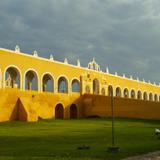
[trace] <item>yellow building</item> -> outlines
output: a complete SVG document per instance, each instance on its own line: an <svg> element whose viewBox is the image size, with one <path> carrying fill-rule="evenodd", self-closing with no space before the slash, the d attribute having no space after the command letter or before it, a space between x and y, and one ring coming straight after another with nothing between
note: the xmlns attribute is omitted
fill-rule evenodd
<svg viewBox="0 0 160 160"><path fill-rule="evenodd" d="M79 59L76 66L68 63L66 58L63 63L54 60L52 55L47 59L39 57L36 51L31 55L20 52L20 47L16 46L14 51L0 48L0 121L19 120L32 121L36 121L39 119L57 118L66 119L70 118L99 117L108 117L111 115L110 104L110 98L111 90L113 90L115 98L115 110L116 116L121 117L143 118L148 119L160 119L160 86L142 81L138 79L128 78L124 75L121 77L116 74L114 75L109 73L107 68L106 72L102 72L99 66L94 59L89 63L87 68L81 67Z"/></svg>

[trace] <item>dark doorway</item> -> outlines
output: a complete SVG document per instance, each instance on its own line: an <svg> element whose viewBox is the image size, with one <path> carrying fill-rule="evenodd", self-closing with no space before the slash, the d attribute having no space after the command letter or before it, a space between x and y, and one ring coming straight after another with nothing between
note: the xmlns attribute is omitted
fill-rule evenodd
<svg viewBox="0 0 160 160"><path fill-rule="evenodd" d="M62 104L57 104L56 108L55 109L55 119L63 119L64 117L64 109Z"/></svg>
<svg viewBox="0 0 160 160"><path fill-rule="evenodd" d="M73 103L70 107L70 119L77 119L78 114L77 111L77 106L74 104Z"/></svg>

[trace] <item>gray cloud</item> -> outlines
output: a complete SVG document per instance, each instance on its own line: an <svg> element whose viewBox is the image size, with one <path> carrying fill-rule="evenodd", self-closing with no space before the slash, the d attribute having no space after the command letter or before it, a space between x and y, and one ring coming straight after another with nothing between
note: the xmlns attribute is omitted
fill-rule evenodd
<svg viewBox="0 0 160 160"><path fill-rule="evenodd" d="M104 69L107 64L112 72L118 71L119 74L125 73L128 75L132 74L134 77L138 76L147 80L159 82L160 80L160 60L159 56L160 48L160 1L158 0L108 0L48 0L44 1L38 0L6 0L1 2L0 9L0 45L1 47L13 49L16 44L19 44L24 52L30 53L36 50L39 52L40 56L47 57L52 53L55 59L63 61L64 57L68 58L70 62L75 64L76 59L80 59L83 65L87 66L88 61L94 56Z"/></svg>

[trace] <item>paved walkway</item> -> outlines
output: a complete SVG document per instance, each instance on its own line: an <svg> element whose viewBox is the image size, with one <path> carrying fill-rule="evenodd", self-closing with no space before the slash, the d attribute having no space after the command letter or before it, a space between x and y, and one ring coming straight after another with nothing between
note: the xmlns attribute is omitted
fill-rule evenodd
<svg viewBox="0 0 160 160"><path fill-rule="evenodd" d="M123 160L160 160L160 151L158 151L156 152L150 153L143 155L132 157L130 157Z"/></svg>

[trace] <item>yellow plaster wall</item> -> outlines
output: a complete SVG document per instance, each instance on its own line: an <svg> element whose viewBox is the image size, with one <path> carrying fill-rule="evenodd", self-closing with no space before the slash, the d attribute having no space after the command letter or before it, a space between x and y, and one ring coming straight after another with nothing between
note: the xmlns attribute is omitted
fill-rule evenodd
<svg viewBox="0 0 160 160"><path fill-rule="evenodd" d="M136 118L145 119L149 119L160 120L160 102L152 102L140 100L136 100L127 98L123 98L115 97L114 100L114 112L116 117ZM105 96L98 96L90 95L86 95L84 96L83 105L83 116L86 117L94 116L105 117L111 117L111 97Z"/></svg>
<svg viewBox="0 0 160 160"><path fill-rule="evenodd" d="M0 121L7 121L16 119L17 110L16 105L18 99L17 92L18 91L14 91L16 90L9 92L11 91L7 90L5 91L1 91L0 94Z"/></svg>
<svg viewBox="0 0 160 160"><path fill-rule="evenodd" d="M77 66L70 65L55 61L21 53L17 53L14 51L4 49L0 49L0 121L18 120L32 121L36 121L40 118L45 119L54 118L55 114L55 107L59 102L63 105L65 109L64 118L68 119L70 115L69 110L71 104L76 104L78 107L78 117L82 118L87 116L94 115L98 115L102 117L110 116L110 99L111 98L107 97L108 93L108 86L112 84L115 96L116 87L120 87L123 97L123 91L126 87L129 91L129 95L133 88L137 94L138 89L143 93L145 92L154 94L157 94L159 99L160 93L160 86L151 84L144 82L135 80L114 75ZM116 115L122 117L132 117L137 118L156 119L160 119L160 102L154 102L120 98L116 97L115 100L116 111ZM5 75L6 69L11 66L18 69L20 73L20 89L7 89L5 86ZM37 73L38 79L38 91L25 91L25 73L29 70L33 70ZM42 92L42 78L45 73L49 73L53 76L54 80L54 93L46 93ZM58 80L60 76L64 76L68 81L68 93L58 93ZM72 85L71 84L73 79L78 79L80 82L80 87L81 89L79 93L72 93L71 89ZM99 81L99 95L93 95L93 80L96 79ZM85 95L86 91L85 89L87 85L90 87L90 95ZM100 96L102 87L105 89L105 96Z"/></svg>
<svg viewBox="0 0 160 160"><path fill-rule="evenodd" d="M19 91L16 89L7 89L3 90L0 90L0 121L20 120L25 121L38 121L38 119L55 119L55 108L58 103L62 104L64 108L64 118L69 120L70 116L70 107L72 104L76 104L78 111L78 118L85 118L90 116L109 117L111 116L111 98L107 96L93 95L85 95L81 96L80 94L74 94L70 95L66 94L61 94L41 93L29 91ZM115 115L118 117L139 118L146 119L153 119L160 120L160 102L152 102L140 100L136 100L127 98L122 98L114 97L115 111Z"/></svg>
<svg viewBox="0 0 160 160"><path fill-rule="evenodd" d="M15 120L32 121L36 121L40 118L41 119L50 119L55 118L55 108L58 103L62 104L64 108L64 118L67 119L70 117L70 106L75 103L78 109L78 117L82 117L81 114L81 105L80 94L74 94L70 95L66 94L57 94L45 93L41 93L30 91L19 91L16 89L6 89L4 90L0 90L0 122L5 121Z"/></svg>
<svg viewBox="0 0 160 160"><path fill-rule="evenodd" d="M85 94L85 87L88 83L92 92L93 84L93 79L98 79L100 84L99 93L101 93L101 89L104 85L107 94L108 90L107 86L112 85L114 89L114 91L116 87L120 87L123 92L124 88L128 88L130 92L132 88L133 89L137 92L139 89L142 93L146 91L149 95L150 91L151 93L160 95L160 87L147 83L145 83L141 81L133 80L114 75L96 71L81 67L70 65L55 61L51 61L48 59L46 59L22 53L17 53L13 51L2 49L0 49L0 69L2 72L2 77L0 81L0 88L2 85L5 89L4 77L6 68L10 66L14 66L16 67L20 70L21 76L21 90L25 90L25 75L26 71L31 70L33 70L37 72L38 77L38 81L39 91L42 91L42 76L46 73L51 73L52 76L53 74L54 82L54 92L57 92L58 86L58 79L60 76L64 76L68 79L68 84L69 92L71 92L71 83L74 78L78 79L80 81L81 78L82 90L81 94ZM88 77L89 74L89 79Z"/></svg>

